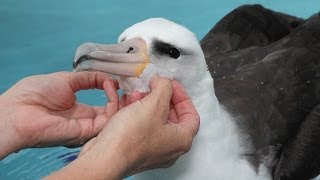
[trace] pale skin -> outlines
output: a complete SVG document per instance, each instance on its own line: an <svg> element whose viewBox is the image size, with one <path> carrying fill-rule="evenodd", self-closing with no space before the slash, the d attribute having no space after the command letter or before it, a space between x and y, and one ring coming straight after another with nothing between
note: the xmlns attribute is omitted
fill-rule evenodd
<svg viewBox="0 0 320 180"><path fill-rule="evenodd" d="M20 81L0 96L0 127L1 131L0 142L0 159L18 150L29 147L67 146L85 143L78 158L62 169L50 175L45 179L120 179L139 172L151 169L168 167L174 163L179 157L190 149L193 139L199 128L199 116L187 94L179 83L155 76L150 83L151 94L134 93L119 100L116 90L118 88L117 83L101 72L82 72L78 73L66 72L60 72L51 74L33 76ZM105 107L92 107L77 102L74 93L78 91L93 88L104 89L108 97L109 101Z"/></svg>

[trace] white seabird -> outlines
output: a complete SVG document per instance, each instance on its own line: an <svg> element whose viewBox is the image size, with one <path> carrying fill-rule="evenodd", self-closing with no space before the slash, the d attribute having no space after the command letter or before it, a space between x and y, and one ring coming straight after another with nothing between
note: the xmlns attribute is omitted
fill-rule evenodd
<svg viewBox="0 0 320 180"><path fill-rule="evenodd" d="M203 53L199 44L193 33L184 27L162 18L152 18L136 24L128 28L119 37L119 45L107 45L88 43L80 46L77 50L74 62L74 68L76 71L89 70L96 70L103 71L118 77L121 86L127 94L134 90L147 91L150 78L155 74L177 80L184 86L196 108L200 116L201 125L190 152L183 156L171 167L167 169L161 169L144 172L134 176L135 179L167 179L165 180L223 179L229 180L236 179L250 180L251 179L271 179L270 175L262 163L257 170L243 156L250 147L250 139L238 130L236 123L231 116L220 106L214 92L213 79L208 71L205 59Z"/></svg>

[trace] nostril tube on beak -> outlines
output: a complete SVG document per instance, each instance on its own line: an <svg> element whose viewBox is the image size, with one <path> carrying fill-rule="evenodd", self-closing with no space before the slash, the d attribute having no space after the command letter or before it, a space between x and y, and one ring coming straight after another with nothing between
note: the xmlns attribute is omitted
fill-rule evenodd
<svg viewBox="0 0 320 180"><path fill-rule="evenodd" d="M134 47L130 47L128 51L125 53L129 53L133 51L134 51Z"/></svg>
<svg viewBox="0 0 320 180"><path fill-rule="evenodd" d="M89 59L89 56L87 55L82 55L81 57L73 62L73 69L77 69L75 68L81 63Z"/></svg>

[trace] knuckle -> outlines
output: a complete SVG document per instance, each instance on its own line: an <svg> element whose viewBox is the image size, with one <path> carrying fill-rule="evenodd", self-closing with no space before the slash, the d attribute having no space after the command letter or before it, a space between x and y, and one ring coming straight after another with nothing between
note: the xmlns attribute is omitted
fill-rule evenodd
<svg viewBox="0 0 320 180"><path fill-rule="evenodd" d="M168 168L175 164L175 163L177 159L177 158L173 160L171 160L161 165L161 168Z"/></svg>
<svg viewBox="0 0 320 180"><path fill-rule="evenodd" d="M195 118L195 125L193 129L192 128L193 131L192 132L194 136L197 134L200 126L200 117L198 113L196 113Z"/></svg>
<svg viewBox="0 0 320 180"><path fill-rule="evenodd" d="M181 154L184 154L188 152L191 148L193 139L192 135L186 135L184 138L184 142L183 140L181 146L180 150Z"/></svg>

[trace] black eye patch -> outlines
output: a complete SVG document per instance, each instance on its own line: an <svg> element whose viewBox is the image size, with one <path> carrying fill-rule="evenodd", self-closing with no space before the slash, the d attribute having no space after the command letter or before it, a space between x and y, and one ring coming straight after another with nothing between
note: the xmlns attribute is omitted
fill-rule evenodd
<svg viewBox="0 0 320 180"><path fill-rule="evenodd" d="M156 40L153 45L153 50L159 54L162 54L167 55L172 58L177 59L180 57L180 53L179 49L172 45L171 44Z"/></svg>

